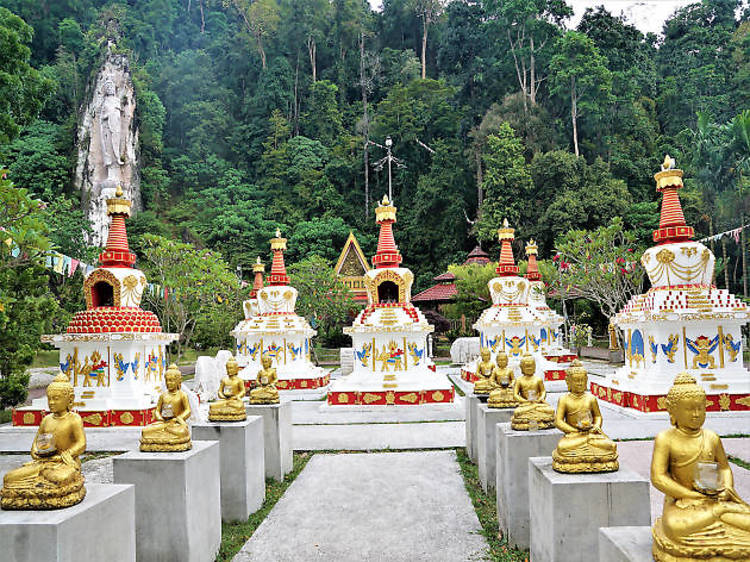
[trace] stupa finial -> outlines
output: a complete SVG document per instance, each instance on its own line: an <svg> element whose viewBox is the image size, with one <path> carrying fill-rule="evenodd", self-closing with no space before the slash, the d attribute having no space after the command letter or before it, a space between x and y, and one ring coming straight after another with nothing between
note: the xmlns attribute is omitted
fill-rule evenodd
<svg viewBox="0 0 750 562"><path fill-rule="evenodd" d="M498 230L498 237L501 243L501 249L499 262L496 271L499 275L507 276L518 275L518 267L515 263L511 244L514 239L514 229L510 227L506 217L503 222L503 227Z"/></svg>
<svg viewBox="0 0 750 562"><path fill-rule="evenodd" d="M531 281L537 281L541 280L541 275L538 269L537 260L538 249L537 245L532 238L528 244L527 244L525 249L528 260L527 270L525 276L525 277Z"/></svg>
<svg viewBox="0 0 750 562"><path fill-rule="evenodd" d="M130 216L132 202L124 198L122 187L118 184L114 196L106 200L107 208L107 213L111 220L105 251L98 256L101 266L132 267L136 260L136 256L129 249L125 221Z"/></svg>
<svg viewBox="0 0 750 562"><path fill-rule="evenodd" d="M659 228L653 232L653 240L660 244L674 242L678 242L691 240L695 234L692 227L687 226L677 190L683 187L683 171L675 167L675 160L667 154L658 172L654 176L657 191L661 192L663 197L660 217Z"/></svg>
<svg viewBox="0 0 750 562"><path fill-rule="evenodd" d="M387 195L385 195L382 200L380 205L375 209L376 218L376 222L380 227L377 251L373 259L373 263L376 268L398 267L402 259L393 237L392 224L396 222L396 214L397 208L392 205Z"/></svg>
<svg viewBox="0 0 750 562"><path fill-rule="evenodd" d="M276 228L276 237L270 240L271 249L273 254L273 258L269 278L269 284L273 286L289 285L289 278L286 272L283 252L287 249L287 239L281 237L280 229Z"/></svg>

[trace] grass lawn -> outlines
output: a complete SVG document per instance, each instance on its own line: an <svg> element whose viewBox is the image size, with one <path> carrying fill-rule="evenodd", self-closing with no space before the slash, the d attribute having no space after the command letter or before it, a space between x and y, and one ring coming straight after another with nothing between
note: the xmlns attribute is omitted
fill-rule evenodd
<svg viewBox="0 0 750 562"><path fill-rule="evenodd" d="M36 354L30 368L55 367L59 366L59 350L39 350Z"/></svg>

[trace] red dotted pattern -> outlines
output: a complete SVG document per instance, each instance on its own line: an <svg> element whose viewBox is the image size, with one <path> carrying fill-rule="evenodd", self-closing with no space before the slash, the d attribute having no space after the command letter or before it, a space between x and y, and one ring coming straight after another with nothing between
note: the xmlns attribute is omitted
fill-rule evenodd
<svg viewBox="0 0 750 562"><path fill-rule="evenodd" d="M380 230L377 250L372 262L376 268L389 268L397 267L403 261L395 242L392 228L393 220L385 220L380 222Z"/></svg>
<svg viewBox="0 0 750 562"><path fill-rule="evenodd" d="M77 312L67 327L67 333L75 334L82 333L109 333L113 332L138 333L157 333L162 331L158 318L154 313L137 308L129 307L100 307Z"/></svg>
<svg viewBox="0 0 750 562"><path fill-rule="evenodd" d="M272 286L283 286L289 284L289 278L286 272L284 258L282 250L273 250L273 257L270 275L269 276L269 284Z"/></svg>

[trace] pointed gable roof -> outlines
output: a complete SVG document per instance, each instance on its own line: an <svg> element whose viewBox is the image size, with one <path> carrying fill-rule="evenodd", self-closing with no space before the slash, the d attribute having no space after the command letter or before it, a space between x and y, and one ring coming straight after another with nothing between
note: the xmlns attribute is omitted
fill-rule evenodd
<svg viewBox="0 0 750 562"><path fill-rule="evenodd" d="M371 268L352 231L351 230L338 259L334 270L336 275L345 276L360 276L371 269ZM361 271L353 272L349 270L353 264L359 264ZM349 266L346 271L344 271L345 266Z"/></svg>

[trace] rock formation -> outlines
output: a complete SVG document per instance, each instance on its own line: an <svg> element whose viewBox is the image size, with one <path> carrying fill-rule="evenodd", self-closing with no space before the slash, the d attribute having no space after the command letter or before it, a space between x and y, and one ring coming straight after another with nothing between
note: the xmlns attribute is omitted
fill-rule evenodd
<svg viewBox="0 0 750 562"><path fill-rule="evenodd" d="M112 197L118 185L122 186L125 197L133 202L133 210L140 210L141 204L138 168L138 131L135 118L135 94L127 54L117 53L111 40L107 47L107 54L91 88L87 103L82 109L77 141L78 159L76 170L76 186L81 189L83 207L93 229L93 234L88 242L93 245L102 245L107 238L108 230L106 199Z"/></svg>

